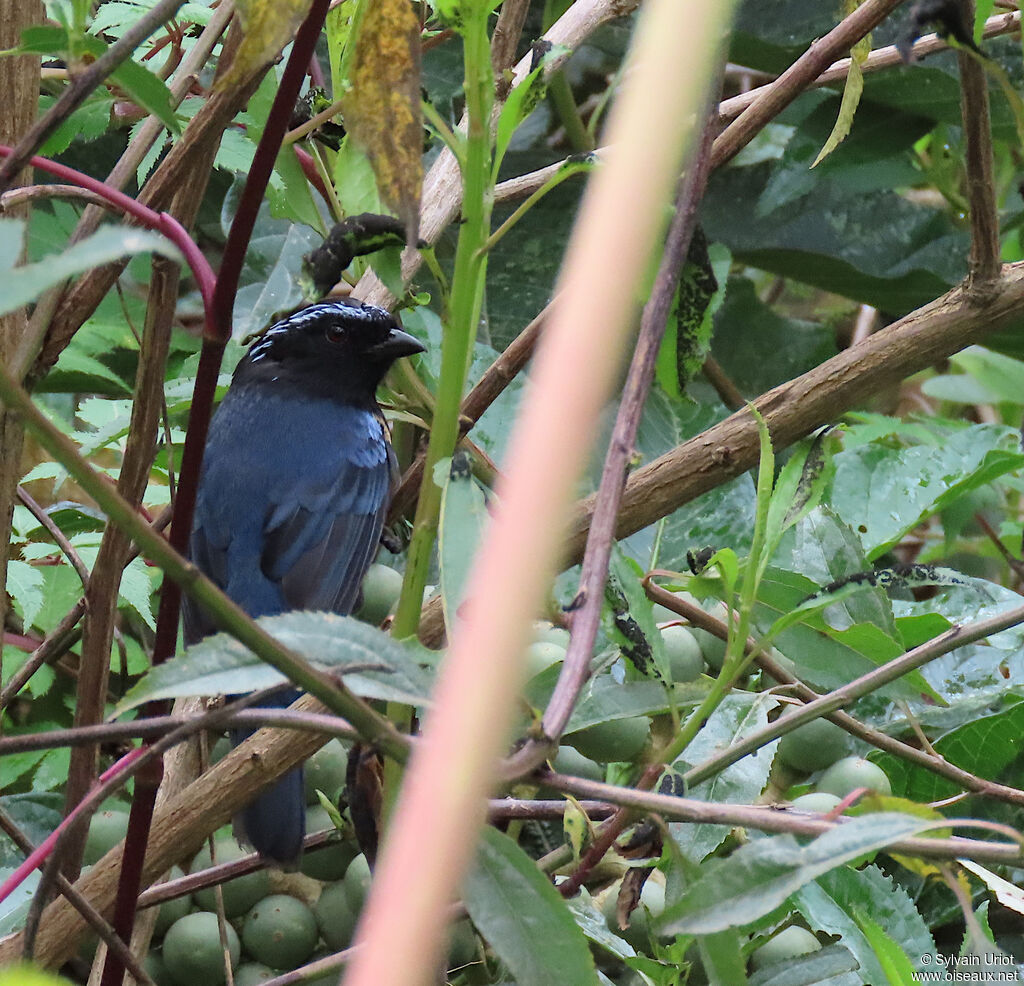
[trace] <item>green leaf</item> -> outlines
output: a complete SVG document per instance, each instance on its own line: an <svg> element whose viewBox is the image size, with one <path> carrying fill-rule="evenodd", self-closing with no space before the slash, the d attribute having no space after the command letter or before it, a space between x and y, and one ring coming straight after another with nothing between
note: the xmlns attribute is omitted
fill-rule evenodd
<svg viewBox="0 0 1024 986"><path fill-rule="evenodd" d="M60 254L48 257L37 263L24 264L14 267L10 263L17 255L11 253L12 246L24 235L25 224L20 220L0 219L0 272L6 271L4 292L0 302L0 315L13 311L32 301L45 290L75 275L124 257L146 252L154 252L181 261L181 255L171 242L158 233L126 227L108 226L70 247Z"/></svg>
<svg viewBox="0 0 1024 986"><path fill-rule="evenodd" d="M702 868L701 875L688 888L679 902L666 910L659 924L662 931L669 933L707 934L748 924L767 914L807 883L837 866L929 828L932 823L912 816L893 813L880 813L854 819L840 825L803 846L790 834L761 839L741 847L727 859L714 861Z"/></svg>
<svg viewBox="0 0 1024 986"><path fill-rule="evenodd" d="M566 732L571 733L608 721L646 715L660 714L668 711L670 705L669 692L660 682L648 680L618 682L609 674L599 674L588 683L573 711ZM527 683L525 694L526 701L533 707L543 707L557 678L560 668L553 665ZM710 683L702 678L694 682L674 685L671 693L673 702L678 705L695 705L703 699L710 687Z"/></svg>
<svg viewBox="0 0 1024 986"><path fill-rule="evenodd" d="M1015 761L1024 742L1024 702L1017 702L1008 708L978 718L950 731L933 744L937 753L951 763L986 779L997 780L1009 765ZM949 780L886 753L878 752L871 757L890 776L894 793L915 801L930 802L953 796L961 789Z"/></svg>
<svg viewBox="0 0 1024 986"><path fill-rule="evenodd" d="M729 278L723 302L714 319L713 355L743 395L751 396L762 393L811 369L837 353L834 329L829 323L785 316L786 309L767 305L759 298L755 284L747 277L733 276Z"/></svg>
<svg viewBox="0 0 1024 986"><path fill-rule="evenodd" d="M709 982L713 986L745 986L748 982L746 975L746 963L743 956L741 935L732 928L718 933L702 936L697 939L702 962Z"/></svg>
<svg viewBox="0 0 1024 986"><path fill-rule="evenodd" d="M698 226L695 230L673 303L656 363L656 379L667 395L676 400L684 398L684 388L700 371L710 350L714 316L724 300L732 258L728 250L720 244L708 245L702 228Z"/></svg>
<svg viewBox="0 0 1024 986"><path fill-rule="evenodd" d="M448 477L442 479L443 490L438 535L442 599L446 626L456 626L458 609L466 595L472 565L489 521L485 493L472 476L467 453L457 451L446 470Z"/></svg>
<svg viewBox="0 0 1024 986"><path fill-rule="evenodd" d="M802 520L819 502L831 478L832 472L831 453L835 444L827 434L819 434L814 439L798 444L782 469L774 487L766 523L764 560L766 564L775 554L784 532Z"/></svg>
<svg viewBox="0 0 1024 986"><path fill-rule="evenodd" d="M865 912L856 914L857 922L871 946L885 977L884 981L892 986L913 986L920 981L908 956Z"/></svg>
<svg viewBox="0 0 1024 986"><path fill-rule="evenodd" d="M20 560L14 559L8 563L6 587L26 627L32 626L42 607L43 601L43 576L38 568Z"/></svg>
<svg viewBox="0 0 1024 986"><path fill-rule="evenodd" d="M836 455L831 503L839 516L859 533L868 559L873 560L896 544L909 531L968 491L987 485L1000 476L1024 466L1024 456L1017 451L1019 440L1016 430L1002 426L982 424L943 434L939 444L897 448L875 444L848 449Z"/></svg>
<svg viewBox="0 0 1024 986"><path fill-rule="evenodd" d="M812 929L836 936L857 959L866 981L885 983L884 974L873 949L857 922L856 913L871 913L881 928L916 962L924 954L935 955L935 945L928 928L906 890L873 864L860 869L841 867L833 870L801 888L793 898L793 902Z"/></svg>
<svg viewBox="0 0 1024 986"><path fill-rule="evenodd" d="M63 795L32 792L28 793L0 797L0 806L34 845L38 845L59 825L63 818ZM3 833L0 837L0 867L18 866L24 859L24 855L7 835Z"/></svg>
<svg viewBox="0 0 1024 986"><path fill-rule="evenodd" d="M605 592L608 611L606 629L611 641L619 646L624 656L641 675L666 683L671 682L671 674L661 635L653 616L653 606L642 589L643 572L635 562L625 556L617 542L612 547L608 579Z"/></svg>
<svg viewBox="0 0 1024 986"><path fill-rule="evenodd" d="M268 190L272 216L307 225L322 233L326 232L323 219L314 200L310 184L298 160L293 146L283 146L278 154L274 168L274 178Z"/></svg>
<svg viewBox="0 0 1024 986"><path fill-rule="evenodd" d="M749 986L862 986L865 981L859 971L857 962L843 942L772 964L755 972L749 979Z"/></svg>
<svg viewBox="0 0 1024 986"><path fill-rule="evenodd" d="M422 706L429 698L430 678L417 662L416 649L399 643L386 634L352 618L328 613L295 612L260 618L257 622L281 643L327 671L343 674L346 686L359 696ZM267 688L286 680L280 672L259 660L252 652L226 634L217 634L189 648L185 653L153 669L128 692L114 710L117 716L150 700L197 695L232 694Z"/></svg>
<svg viewBox="0 0 1024 986"><path fill-rule="evenodd" d="M636 955L635 950L623 939L609 930L605 917L584 886L578 895L565 901L567 907L588 940L620 959L630 958Z"/></svg>
<svg viewBox="0 0 1024 986"><path fill-rule="evenodd" d="M862 66L871 50L871 35L869 34L859 40L851 50L851 61L845 83L837 119L829 138L811 165L813 169L833 152L849 134L852 127L854 117L863 92L864 82ZM845 0L844 11L846 15L853 14L861 0Z"/></svg>
<svg viewBox="0 0 1024 986"><path fill-rule="evenodd" d="M571 983L575 986L597 985L598 981L593 959L584 936L558 892L532 859L509 837L492 828L484 828L478 848L476 865L463 885L463 897L469 916L520 986L549 986L553 983Z"/></svg>
<svg viewBox="0 0 1024 986"><path fill-rule="evenodd" d="M172 106L172 98L169 90L161 78L142 65L129 58L119 66L110 76L111 80L124 90L132 100L155 116L173 133L180 133L181 127Z"/></svg>
<svg viewBox="0 0 1024 986"><path fill-rule="evenodd" d="M734 691L725 698L673 766L680 771L696 766L708 758L767 725L769 712L779 704L772 695ZM687 791L688 797L713 803L752 804L765 788L778 740L775 740L731 765L714 777ZM726 825L669 822L669 830L680 849L692 862L697 863L716 849L728 835L730 827Z"/></svg>
<svg viewBox="0 0 1024 986"><path fill-rule="evenodd" d="M38 151L39 155L52 157L64 152L74 140L91 141L105 133L110 125L110 115L115 100L104 95L91 97L80 106L51 133ZM53 97L40 96L40 114L45 112L57 101Z"/></svg>
<svg viewBox="0 0 1024 986"><path fill-rule="evenodd" d="M509 91L508 96L501 108L496 126L495 137L495 148L493 160L493 173L495 181L514 133L544 97L546 90L546 82L543 74L546 64L555 56L560 54L565 50L558 46L550 45L540 58L535 58L531 71L527 75L520 83Z"/></svg>
<svg viewBox="0 0 1024 986"><path fill-rule="evenodd" d="M902 642L892 633L871 622L834 626L824 617L833 615L830 607L822 612L803 613L800 622L782 631L774 641L775 645L796 664L799 676L822 688L834 689L905 653ZM754 621L760 633L765 633L776 621L788 616L818 587L802 576L770 566L760 584L758 600L754 612ZM941 700L919 671L913 671L880 690L880 694L916 700L922 694Z"/></svg>

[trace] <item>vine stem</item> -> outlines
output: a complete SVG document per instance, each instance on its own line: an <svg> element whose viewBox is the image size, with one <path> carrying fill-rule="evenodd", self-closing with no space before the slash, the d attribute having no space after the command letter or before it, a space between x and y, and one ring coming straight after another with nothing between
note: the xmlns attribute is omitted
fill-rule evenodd
<svg viewBox="0 0 1024 986"><path fill-rule="evenodd" d="M542 741L529 740L504 766L514 773L527 773L541 764L551 745L560 738L590 671L590 663L601 614L618 510L629 469L640 420L655 373L656 364L672 302L696 223L697 204L701 201L709 172L710 151L718 120L715 113L719 84L709 87L709 99L703 115L702 139L678 187L674 214L650 298L644 307L638 339L626 380L604 464L583 562L577 598L582 601L572 616L570 644L555 689L542 717Z"/></svg>

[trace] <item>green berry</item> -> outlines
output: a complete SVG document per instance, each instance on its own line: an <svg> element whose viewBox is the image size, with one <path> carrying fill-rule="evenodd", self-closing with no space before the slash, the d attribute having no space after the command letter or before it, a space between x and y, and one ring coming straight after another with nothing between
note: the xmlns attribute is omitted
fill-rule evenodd
<svg viewBox="0 0 1024 986"><path fill-rule="evenodd" d="M600 782L605 780L605 770L594 761L586 757L572 746L561 745L552 761L552 767L558 773Z"/></svg>
<svg viewBox="0 0 1024 986"><path fill-rule="evenodd" d="M661 634L665 653L668 661L673 682L690 682L696 680L704 670L704 661L700 646L690 630L680 625L672 625L662 629Z"/></svg>
<svg viewBox="0 0 1024 986"><path fill-rule="evenodd" d="M343 840L339 836L337 841L331 843L324 847L304 852L300 864L300 871L305 875L324 882L330 882L342 879L349 865L357 854L357 849L352 842ZM328 829L336 829L326 809L319 804L306 809L306 832L313 833Z"/></svg>
<svg viewBox="0 0 1024 986"><path fill-rule="evenodd" d="M392 610L400 595L403 581L402 574L387 566L375 563L369 566L362 584L362 603L354 615L358 619L378 627Z"/></svg>
<svg viewBox="0 0 1024 986"><path fill-rule="evenodd" d="M245 914L256 903L266 897L270 890L269 873L263 869L231 879L221 885L225 915L230 918ZM248 855L248 851L240 847L232 836L223 836L215 839L215 852L217 864L230 862ZM195 892L194 897L196 905L205 911L217 911L215 887L208 887ZM212 866L209 845L204 845L193 862L191 871L195 872Z"/></svg>
<svg viewBox="0 0 1024 986"><path fill-rule="evenodd" d="M527 648L525 657L526 673L527 680L539 674L551 666L563 662L566 656L565 648L556 643L545 641L536 641Z"/></svg>
<svg viewBox="0 0 1024 986"><path fill-rule="evenodd" d="M242 941L248 954L257 960L275 969L291 970L306 962L315 949L319 937L316 919L312 911L305 903L291 896L276 893L261 900L246 915L242 933Z"/></svg>
<svg viewBox="0 0 1024 986"><path fill-rule="evenodd" d="M750 959L752 968L758 970L764 967L784 962L821 949L821 945L811 932L798 926L792 926L782 930L753 952Z"/></svg>
<svg viewBox="0 0 1024 986"><path fill-rule="evenodd" d="M818 791L814 791L802 795L794 799L791 804L792 809L803 812L811 812L821 814L827 814L839 804L841 799L829 793Z"/></svg>
<svg viewBox="0 0 1024 986"><path fill-rule="evenodd" d="M349 900L353 909L357 913L361 910L369 891L372 880L372 874L368 863L364 854L360 854L350 863L343 880Z"/></svg>
<svg viewBox="0 0 1024 986"><path fill-rule="evenodd" d="M91 865L97 862L124 839L127 832L129 817L127 812L116 810L99 810L93 817L90 823L83 856L83 864Z"/></svg>
<svg viewBox="0 0 1024 986"><path fill-rule="evenodd" d="M860 757L851 756L842 759L831 765L819 779L816 785L817 791L832 794L841 799L860 787L883 796L891 795L891 783L882 769L872 762Z"/></svg>
<svg viewBox="0 0 1024 986"><path fill-rule="evenodd" d="M316 791L321 790L332 804L337 804L346 782L348 751L339 739L332 739L315 753L305 762L303 775L305 796L307 805L320 805Z"/></svg>
<svg viewBox="0 0 1024 986"><path fill-rule="evenodd" d="M158 939L163 936L172 924L189 913L192 908L192 898L191 893L168 901L159 905L154 934ZM183 870L175 865L169 872L167 879L172 880L185 876Z"/></svg>
<svg viewBox="0 0 1024 986"><path fill-rule="evenodd" d="M226 976L217 915L209 912L199 911L179 919L168 931L164 938L162 953L169 978L178 986L195 986L201 982L204 986L220 986L226 982ZM225 929L231 966L236 967L240 958L240 945L238 937L231 925L226 923Z"/></svg>
<svg viewBox="0 0 1024 986"><path fill-rule="evenodd" d="M336 951L343 950L349 946L353 937L362 901L355 903L344 880L325 886L314 908L315 919L321 935L328 947Z"/></svg>
<svg viewBox="0 0 1024 986"><path fill-rule="evenodd" d="M279 976L280 972L258 962L245 962L234 971L234 986L257 986Z"/></svg>
<svg viewBox="0 0 1024 986"><path fill-rule="evenodd" d="M650 722L645 716L609 720L576 732L566 737L566 742L586 757L600 763L634 760L644 749L648 741Z"/></svg>
<svg viewBox="0 0 1024 986"><path fill-rule="evenodd" d="M810 773L830 766L844 756L850 747L847 733L837 725L824 718L819 718L810 721L781 737L777 751L779 758L788 766L796 770Z"/></svg>

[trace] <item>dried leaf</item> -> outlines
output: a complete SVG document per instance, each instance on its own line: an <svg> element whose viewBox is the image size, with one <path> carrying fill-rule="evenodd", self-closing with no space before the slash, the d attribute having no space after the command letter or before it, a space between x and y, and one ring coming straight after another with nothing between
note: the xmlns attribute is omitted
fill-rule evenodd
<svg viewBox="0 0 1024 986"><path fill-rule="evenodd" d="M222 91L241 84L257 75L262 69L276 59L285 45L291 41L297 29L309 12L308 0L237 0L236 7L242 27L242 40L229 68L218 81L215 88Z"/></svg>
<svg viewBox="0 0 1024 986"><path fill-rule="evenodd" d="M411 244L417 242L422 176L422 139L420 74L419 23L408 0L379 0L367 9L360 30L349 81L352 87L343 104L346 130L368 155L372 164L382 201L399 216L406 228L406 241Z"/></svg>

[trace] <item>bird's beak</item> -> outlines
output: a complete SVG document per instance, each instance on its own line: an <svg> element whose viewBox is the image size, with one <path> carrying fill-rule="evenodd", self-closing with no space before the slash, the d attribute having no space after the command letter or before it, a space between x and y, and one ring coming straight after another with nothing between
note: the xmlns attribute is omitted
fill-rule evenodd
<svg viewBox="0 0 1024 986"><path fill-rule="evenodd" d="M367 353L371 356L377 358L383 358L392 360L424 352L426 347L413 336L397 328L393 328L384 340L371 348Z"/></svg>

